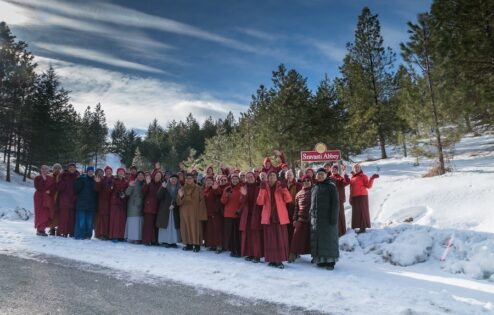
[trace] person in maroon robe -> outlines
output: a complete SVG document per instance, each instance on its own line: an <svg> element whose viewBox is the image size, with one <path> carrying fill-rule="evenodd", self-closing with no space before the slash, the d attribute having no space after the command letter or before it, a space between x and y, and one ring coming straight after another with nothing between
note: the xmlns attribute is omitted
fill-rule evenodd
<svg viewBox="0 0 494 315"><path fill-rule="evenodd" d="M120 241L124 241L125 230L127 213L126 207L127 203L127 197L125 191L128 186L128 182L125 177L125 168L117 168L117 176L112 179L111 193L110 202L110 215L109 234L109 238L115 242Z"/></svg>
<svg viewBox="0 0 494 315"><path fill-rule="evenodd" d="M53 201L52 206L50 210L50 214L49 235L55 235L56 233L56 228L58 227L59 213L59 199L58 192L56 188L56 186L60 178L60 175L63 169L61 165L59 163L55 163L52 168L52 175L54 182L54 188L55 190L52 196L53 196Z"/></svg>
<svg viewBox="0 0 494 315"><path fill-rule="evenodd" d="M293 227L294 231L292 241L290 247L289 263L294 262L296 258L302 255L311 253L311 248L310 211L311 199L312 179L306 175L302 178L303 188L295 195L295 207L293 215Z"/></svg>
<svg viewBox="0 0 494 315"><path fill-rule="evenodd" d="M156 219L158 208L159 203L157 195L162 183L162 171L156 171L153 178L149 175L145 177L145 182L142 188L143 198L144 196L144 201L142 237L142 243L149 246L157 243Z"/></svg>
<svg viewBox="0 0 494 315"><path fill-rule="evenodd" d="M346 200L345 187L349 185L351 181L349 177L346 173L346 167L344 164L342 167L342 171L344 172L344 176L340 176L338 165L334 164L331 169L331 174L330 178L335 182L338 190L339 198L339 221L338 226L339 230L339 236L346 234L346 219L345 215L344 204Z"/></svg>
<svg viewBox="0 0 494 315"><path fill-rule="evenodd" d="M75 163L69 163L67 166L67 170L61 173L60 178L57 184L57 188L59 195L59 208L60 206L59 221L57 235L65 237L74 235L76 196L74 186L79 173L77 172Z"/></svg>
<svg viewBox="0 0 494 315"><path fill-rule="evenodd" d="M48 174L49 169L47 165L42 165L40 169L40 175L36 176L34 180L35 193L34 194L34 226L37 232L37 236L47 236L45 229L49 226L50 220L50 211L53 205L53 196L55 192L55 183L53 177Z"/></svg>
<svg viewBox="0 0 494 315"><path fill-rule="evenodd" d="M130 171L128 178L129 183L131 181L135 181L136 179L138 170L136 166L134 165L132 165L129 169L129 173Z"/></svg>
<svg viewBox="0 0 494 315"><path fill-rule="evenodd" d="M257 198L259 194L259 186L256 182L256 178L254 172L246 172L246 184L244 189L242 192L242 199L241 204L243 205L240 216L240 222L239 229L241 233L241 255L246 257L246 261L251 261L258 264L263 256L263 231L261 223L261 207L257 203Z"/></svg>
<svg viewBox="0 0 494 315"><path fill-rule="evenodd" d="M295 176L292 170L287 170L285 173L285 182L286 186L292 197L292 201L288 203L287 202L287 207L288 215L290 220L290 224L288 226L288 233L289 243L290 245L292 240L293 234L293 223L292 218L294 217L295 201L295 197L297 193L301 190L302 186L301 184L296 181Z"/></svg>
<svg viewBox="0 0 494 315"><path fill-rule="evenodd" d="M355 231L358 227L357 233L365 233L367 228L371 228L368 194L368 189L372 188L375 179L379 178L379 174L374 174L369 178L364 173L360 165L356 163L353 168L351 181L350 182L350 203L352 206L352 213L351 226Z"/></svg>
<svg viewBox="0 0 494 315"><path fill-rule="evenodd" d="M277 156L278 156L281 162L280 164L276 166L272 164L271 160L267 155L264 159L262 168L262 172L264 172L267 174L272 171L278 173L282 170L282 165L285 164L286 166L286 160L285 156L283 152L278 150L274 150L273 153Z"/></svg>
<svg viewBox="0 0 494 315"><path fill-rule="evenodd" d="M264 253L265 261L269 263L269 266L276 267L281 269L285 268L282 262L288 260L289 251L287 226L290 222L286 206L291 200L291 196L286 187L279 182L276 171L268 173L268 183L261 186L257 200L257 204L263 207L261 215L261 224L263 225L264 237Z"/></svg>
<svg viewBox="0 0 494 315"><path fill-rule="evenodd" d="M208 218L205 233L205 245L211 249L209 250L215 250L217 254L221 253L223 249L223 222L224 220L222 212L222 205L220 200L223 190L211 175L205 178L204 197Z"/></svg>
<svg viewBox="0 0 494 315"><path fill-rule="evenodd" d="M110 215L110 209L112 190L113 182L112 169L110 166L106 166L104 170L104 177L98 175L95 179L95 191L98 192L98 209L96 222L95 227L95 237L102 240L107 240L109 237Z"/></svg>

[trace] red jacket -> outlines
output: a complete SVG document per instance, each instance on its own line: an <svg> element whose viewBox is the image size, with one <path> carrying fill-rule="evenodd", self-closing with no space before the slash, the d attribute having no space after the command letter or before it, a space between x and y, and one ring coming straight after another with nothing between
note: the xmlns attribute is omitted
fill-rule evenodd
<svg viewBox="0 0 494 315"><path fill-rule="evenodd" d="M156 214L158 209L158 202L157 193L161 186L161 182L156 183L154 180L149 184L145 183L142 188L142 192L144 197L144 207L143 212L146 214Z"/></svg>
<svg viewBox="0 0 494 315"><path fill-rule="evenodd" d="M344 177L338 174L334 175L331 175L330 178L335 182L338 189L339 197L339 202L343 204L346 200L345 187L349 185L351 181L351 180L347 174L344 175Z"/></svg>
<svg viewBox="0 0 494 315"><path fill-rule="evenodd" d="M241 202L240 204L241 194L240 189L242 186L240 183L235 186L229 186L224 189L222 195L221 199L221 203L225 206L224 209L224 218L238 218L237 210L241 208ZM231 189L231 193L227 192Z"/></svg>
<svg viewBox="0 0 494 315"><path fill-rule="evenodd" d="M280 223L281 225L285 225L290 223L288 216L288 212L286 206L286 204L291 202L292 200L290 193L286 187L282 187L281 183L276 183L275 198L276 206ZM261 217L261 224L269 225L271 216L271 191L270 187L263 185L259 193L257 200L257 204L263 207Z"/></svg>
<svg viewBox="0 0 494 315"><path fill-rule="evenodd" d="M297 193L295 199L295 209L293 215L293 222L299 221L300 222L310 222L310 215L311 197L311 193L312 187L305 187Z"/></svg>
<svg viewBox="0 0 494 315"><path fill-rule="evenodd" d="M350 186L350 195L351 197L360 196L367 196L368 194L368 189L372 188L374 180L374 178L369 179L362 171L354 175L353 173L353 175L351 179Z"/></svg>

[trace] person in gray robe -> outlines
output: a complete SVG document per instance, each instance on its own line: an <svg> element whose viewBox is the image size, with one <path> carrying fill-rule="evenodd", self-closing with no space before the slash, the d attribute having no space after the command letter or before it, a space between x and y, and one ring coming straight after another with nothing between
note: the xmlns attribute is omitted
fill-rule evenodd
<svg viewBox="0 0 494 315"><path fill-rule="evenodd" d="M143 198L142 187L144 183L144 173L140 170L136 175L135 181L130 181L129 186L124 193L128 196L127 211L127 216L125 232L125 237L129 243L140 243L142 239L143 211Z"/></svg>

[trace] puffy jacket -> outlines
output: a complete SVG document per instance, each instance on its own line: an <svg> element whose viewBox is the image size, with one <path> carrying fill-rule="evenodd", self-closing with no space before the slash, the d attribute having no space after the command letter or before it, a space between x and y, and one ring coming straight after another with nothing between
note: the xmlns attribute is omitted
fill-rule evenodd
<svg viewBox="0 0 494 315"><path fill-rule="evenodd" d="M93 212L96 211L97 205L97 194L94 189L94 178L90 177L84 174L77 178L75 185L75 191L77 195L76 209L80 211L89 211Z"/></svg>
<svg viewBox="0 0 494 315"><path fill-rule="evenodd" d="M354 174L353 175L350 182L350 195L351 197L360 196L364 196L368 195L368 189L372 188L374 180L371 176L370 180L361 170L361 172Z"/></svg>
<svg viewBox="0 0 494 315"><path fill-rule="evenodd" d="M286 204L291 202L292 198L290 193L287 188L283 186L280 182L276 182L275 198L276 206L280 223L281 225L285 225L290 223L286 206ZM263 206L261 217L261 224L270 225L271 209L271 188L263 185L260 190L257 200L257 204Z"/></svg>

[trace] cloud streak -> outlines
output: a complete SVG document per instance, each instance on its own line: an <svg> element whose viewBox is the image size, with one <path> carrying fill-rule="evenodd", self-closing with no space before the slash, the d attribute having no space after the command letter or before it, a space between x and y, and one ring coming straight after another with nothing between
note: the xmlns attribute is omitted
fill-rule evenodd
<svg viewBox="0 0 494 315"><path fill-rule="evenodd" d="M164 125L173 120L183 120L191 111L199 121L205 121L210 115L214 118L224 118L230 110L237 116L245 109L245 105L221 100L204 93L192 93L180 84L132 75L126 75L119 72L100 69L47 58L37 58L36 60L42 70L52 64L66 89L71 91L71 101L77 111L82 113L87 106L93 106L100 102L106 114L108 123L111 127L117 120L123 121L128 127L141 129L146 128L155 117Z"/></svg>

